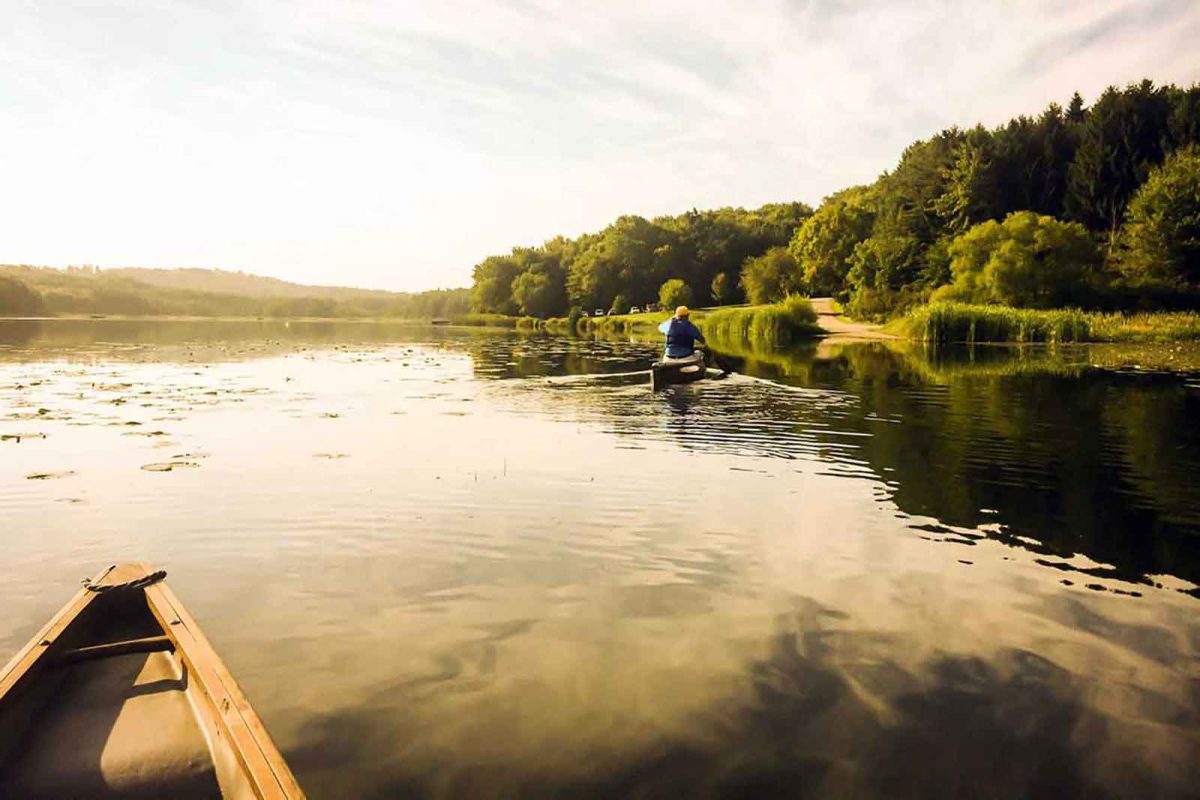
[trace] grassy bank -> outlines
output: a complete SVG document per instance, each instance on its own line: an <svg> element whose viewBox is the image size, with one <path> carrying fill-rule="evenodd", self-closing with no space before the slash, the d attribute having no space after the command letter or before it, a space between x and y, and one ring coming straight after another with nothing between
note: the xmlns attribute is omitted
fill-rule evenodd
<svg viewBox="0 0 1200 800"><path fill-rule="evenodd" d="M717 344L737 345L745 343L769 347L784 346L819 334L821 330L816 323L816 314L807 298L793 297L776 304L692 311L691 318L709 340ZM671 316L666 312L651 312L642 314L579 318L577 325L578 333L624 335L652 339L661 337L657 327ZM569 321L565 318L546 320L545 329L556 333L569 333Z"/></svg>
<svg viewBox="0 0 1200 800"><path fill-rule="evenodd" d="M888 326L889 331L906 338L934 342L1043 342L1052 343L1075 342L1162 342L1200 339L1200 314L1192 312L1156 312L1129 314L1102 312L1087 312L1076 309L1040 310L953 303L934 303L914 309Z"/></svg>
<svg viewBox="0 0 1200 800"><path fill-rule="evenodd" d="M450 316L449 323L456 326L486 327L525 330L538 330L545 326L545 321L532 317L521 317L498 314L472 313Z"/></svg>

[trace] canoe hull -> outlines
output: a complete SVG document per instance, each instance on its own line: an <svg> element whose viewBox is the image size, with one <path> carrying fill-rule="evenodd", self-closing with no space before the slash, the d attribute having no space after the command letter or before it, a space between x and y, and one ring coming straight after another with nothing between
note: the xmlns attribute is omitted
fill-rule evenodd
<svg viewBox="0 0 1200 800"><path fill-rule="evenodd" d="M92 584L102 591L81 590L0 673L0 797L208 797L266 799L303 798L303 794L258 717L190 614L166 584L145 564L130 564L104 571Z"/></svg>
<svg viewBox="0 0 1200 800"><path fill-rule="evenodd" d="M654 363L651 367L651 377L652 389L656 391L670 385L688 383L701 380L706 377L707 371L702 352L698 351L690 357L682 359L662 359Z"/></svg>

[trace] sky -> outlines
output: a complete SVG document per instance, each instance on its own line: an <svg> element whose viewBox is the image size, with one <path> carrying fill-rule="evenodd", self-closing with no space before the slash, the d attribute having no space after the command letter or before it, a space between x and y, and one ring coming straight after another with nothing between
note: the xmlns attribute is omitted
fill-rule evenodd
<svg viewBox="0 0 1200 800"><path fill-rule="evenodd" d="M602 228L623 213L653 216L706 208L801 200L814 205L834 190L872 180L895 164L905 145L952 125L997 124L1081 92L1089 103L1106 86L1142 79L1188 84L1200 81L1200 2L1189 0L785 2L676 0L359 2L323 0L3 0L0 4L0 263L237 269L301 282L402 290L468 285L472 266L488 255Z"/></svg>

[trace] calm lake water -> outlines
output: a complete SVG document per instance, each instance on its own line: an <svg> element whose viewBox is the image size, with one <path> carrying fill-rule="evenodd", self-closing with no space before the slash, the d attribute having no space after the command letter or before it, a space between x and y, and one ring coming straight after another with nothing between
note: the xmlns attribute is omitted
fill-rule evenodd
<svg viewBox="0 0 1200 800"><path fill-rule="evenodd" d="M1100 351L987 349L926 354L875 344L817 346L738 360L743 374L652 394L640 375L655 348L641 344L362 324L123 322L0 322L0 599L0 660L9 657L72 595L81 579L116 561L142 560L161 565L251 699L311 797L1196 797L1200 768L1200 376L1104 367Z"/></svg>

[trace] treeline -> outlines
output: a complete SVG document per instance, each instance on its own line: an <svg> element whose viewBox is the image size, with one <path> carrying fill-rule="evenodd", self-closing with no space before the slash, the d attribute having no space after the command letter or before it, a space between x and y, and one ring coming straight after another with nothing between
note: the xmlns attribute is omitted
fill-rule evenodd
<svg viewBox="0 0 1200 800"><path fill-rule="evenodd" d="M241 276L241 284L252 290L257 279L267 285L280 284L286 296L273 296L260 290L254 295L172 287L171 275L155 276L160 286L125 277L126 270L106 271L90 267L59 269L19 266L0 266L0 316L23 316L89 314L143 316L374 318L429 319L466 313L469 309L469 292L467 288L406 293L315 287L313 297L298 292L306 287L254 276ZM185 280L195 283L201 270L189 270ZM138 270L142 274L156 271Z"/></svg>
<svg viewBox="0 0 1200 800"><path fill-rule="evenodd" d="M491 257L476 266L471 301L475 310L536 315L563 315L571 308L619 308L658 299L660 289L673 300L688 295L695 303L770 302L792 293L839 296L858 317L885 317L933 297L1034 307L1073 305L1102 308L1194 307L1200 304L1200 87L1156 86L1148 80L1121 89L1111 86L1088 108L1077 92L1065 108L1053 103L1037 116L1021 116L995 128L949 129L907 147L896 167L869 185L849 188L830 196L813 212L801 203L766 206L757 210L726 209L655 219L623 216L602 232ZM662 285L674 279L684 283L683 295Z"/></svg>
<svg viewBox="0 0 1200 800"><path fill-rule="evenodd" d="M475 267L471 301L475 311L534 316L565 316L571 306L627 312L631 305L657 304L663 284L673 279L683 281L690 296L708 305L707 298L715 292L722 302L740 301L738 282L741 265L749 258L789 242L800 224L813 213L804 203L771 204L751 211L738 208L688 212L682 215L649 220L636 216L622 216L602 231L572 239L557 237L536 248L516 248L508 255L489 257Z"/></svg>

